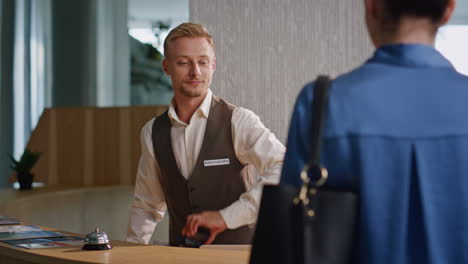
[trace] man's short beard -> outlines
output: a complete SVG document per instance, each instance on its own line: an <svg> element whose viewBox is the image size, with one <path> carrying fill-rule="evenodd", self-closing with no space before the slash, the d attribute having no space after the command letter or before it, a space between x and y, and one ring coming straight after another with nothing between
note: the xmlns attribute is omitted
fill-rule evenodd
<svg viewBox="0 0 468 264"><path fill-rule="evenodd" d="M206 90L207 89L199 90L201 91L195 90L180 88L179 91L181 94L187 97L198 97L202 95L203 95Z"/></svg>

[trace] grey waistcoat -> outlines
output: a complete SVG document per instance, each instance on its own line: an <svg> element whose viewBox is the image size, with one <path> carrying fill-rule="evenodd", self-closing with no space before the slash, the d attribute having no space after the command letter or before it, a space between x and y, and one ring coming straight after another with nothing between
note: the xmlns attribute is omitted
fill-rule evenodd
<svg viewBox="0 0 468 264"><path fill-rule="evenodd" d="M240 195L246 191L241 175L244 165L239 162L236 156L232 142L231 123L232 112L235 107L220 98L213 96L202 146L192 174L188 180L183 177L178 168L174 155L171 142L171 122L167 112L155 119L152 130L154 153L160 168L160 181L164 192L170 218L169 231L171 244L174 244L186 222L187 215L209 210L220 210L230 205L239 199ZM253 227L244 226L233 230L228 229L218 235L213 244L250 244L253 233ZM203 161L229 158L229 165L211 166L205 167Z"/></svg>

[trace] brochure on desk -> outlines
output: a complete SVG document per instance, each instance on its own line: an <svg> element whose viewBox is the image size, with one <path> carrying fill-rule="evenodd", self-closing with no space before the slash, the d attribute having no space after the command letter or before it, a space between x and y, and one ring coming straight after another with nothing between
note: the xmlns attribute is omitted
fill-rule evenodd
<svg viewBox="0 0 468 264"><path fill-rule="evenodd" d="M40 238L25 239L13 240L6 240L1 242L7 243L16 247L30 249L37 249L50 248L70 246L80 245L84 245L84 239L79 237L67 236L61 236L63 237Z"/></svg>
<svg viewBox="0 0 468 264"><path fill-rule="evenodd" d="M20 221L15 219L10 218L5 216L1 216L0 214L0 225L13 225L20 224Z"/></svg>
<svg viewBox="0 0 468 264"><path fill-rule="evenodd" d="M7 240L19 239L42 238L64 236L64 234L56 232L48 231L44 230L40 227L29 225L16 225L14 226L0 226L0 241Z"/></svg>

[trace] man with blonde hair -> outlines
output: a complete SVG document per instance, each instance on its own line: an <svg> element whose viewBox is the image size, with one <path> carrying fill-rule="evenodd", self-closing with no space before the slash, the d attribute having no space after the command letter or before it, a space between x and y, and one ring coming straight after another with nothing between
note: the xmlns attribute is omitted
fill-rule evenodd
<svg viewBox="0 0 468 264"><path fill-rule="evenodd" d="M167 207L169 214L170 245L178 245L181 238L194 238L202 228L208 231L207 238L201 243L210 244L250 244L253 232L253 225L256 220L262 183L278 183L285 148L252 111L231 104L213 95L210 87L216 63L213 39L202 25L190 23L183 23L171 31L164 42L164 52L163 69L172 81L174 96L167 112L149 121L143 128L141 133L142 151L137 174L134 198L128 231L127 240L133 242L148 243L156 225L163 217Z"/></svg>

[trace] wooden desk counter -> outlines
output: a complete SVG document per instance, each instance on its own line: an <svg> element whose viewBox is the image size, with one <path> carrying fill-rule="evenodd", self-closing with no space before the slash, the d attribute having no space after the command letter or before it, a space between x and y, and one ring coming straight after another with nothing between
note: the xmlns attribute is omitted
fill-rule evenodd
<svg viewBox="0 0 468 264"><path fill-rule="evenodd" d="M206 249L196 249L137 244L116 240L111 240L114 249L101 251L83 251L80 246L75 246L45 249L26 249L16 248L5 243L0 243L0 264L64 264L87 263L146 264L144 263L171 264L187 263L196 264L200 263L207 264L244 264L248 263L250 251L248 247L234 247L234 250L217 249L217 245ZM49 186L30 191L20 192L13 190L0 190L0 215L8 214L14 207L21 207L18 213L32 213L33 209L39 215L43 212L47 212L60 206L60 201L64 203L63 207L72 210L80 210L70 206L83 201L83 197L92 197L94 202L102 202L103 197L94 194L103 194L111 197L110 201L114 201L122 195L109 195L121 192L125 195L132 195L132 186L120 186L77 188L70 186ZM60 229L70 231L68 228L43 228L72 235L76 234L60 231ZM42 224L31 218L25 224L40 225L49 225L46 223ZM84 194L76 199L64 199L71 194ZM54 207L40 206L44 203L49 203L54 200ZM63 219L68 211L64 211L59 215ZM118 201L115 206L121 206L124 202ZM88 208L94 204L85 204L83 208ZM106 210L106 215L113 211ZM41 200L40 204L32 202ZM102 208L106 208L107 204L103 204ZM99 223L106 224L105 220ZM73 231L77 233L85 233L78 231ZM123 215L128 216L127 211ZM23 221L27 219L18 218ZM8 215L14 217L17 215Z"/></svg>
<svg viewBox="0 0 468 264"><path fill-rule="evenodd" d="M199 264L247 264L249 259L249 250L198 249L158 246L152 246L129 243L121 241L112 241L113 248L111 250L93 251L87 251L81 250L81 246L66 247L46 249L20 249L0 242L0 264L59 264L94 263L104 263L127 264L135 263L142 264L148 263L167 264L180 264L184 263Z"/></svg>
<svg viewBox="0 0 468 264"><path fill-rule="evenodd" d="M134 186L89 186L85 187L69 186L47 186L25 191L21 191L10 189L0 189L0 215L6 216L18 219L27 223L44 226L75 233L84 234L91 232L98 226L101 230L106 232L111 240L124 240L126 234L131 205L134 193ZM162 241L168 241L168 215L160 222L153 236L155 240Z"/></svg>

